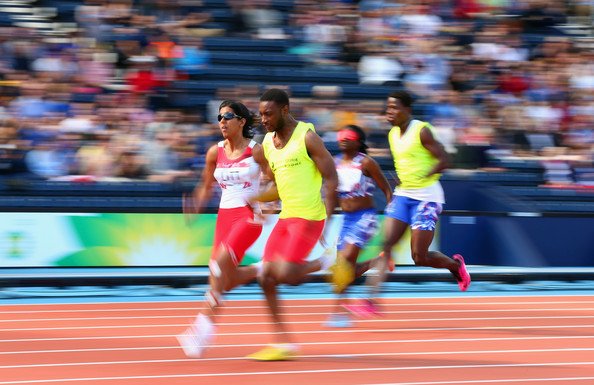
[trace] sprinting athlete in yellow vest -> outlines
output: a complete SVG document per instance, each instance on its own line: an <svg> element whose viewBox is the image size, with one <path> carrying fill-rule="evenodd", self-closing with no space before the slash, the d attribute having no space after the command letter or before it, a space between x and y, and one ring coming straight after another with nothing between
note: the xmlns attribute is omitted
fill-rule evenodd
<svg viewBox="0 0 594 385"><path fill-rule="evenodd" d="M268 162L275 179L279 196L282 203L282 207L279 218L300 218L312 221L318 221L326 219L326 210L320 193L322 185L322 176L315 163L309 156L305 141L305 137L310 131L314 132L314 126L310 123L298 122L288 142L281 148L277 148L274 142L275 133L268 133L265 137L263 143L264 154Z"/></svg>
<svg viewBox="0 0 594 385"><path fill-rule="evenodd" d="M411 230L411 254L415 265L449 269L457 281L461 290L466 291L471 281L462 256L457 254L451 258L438 251L429 251L429 247L432 242L438 217L445 202L443 190L439 181L440 174L448 165L447 155L441 143L436 139L433 127L429 123L414 119L412 115L412 98L406 91L396 91L389 95L387 102L386 118L393 127L389 132L388 137L398 179L393 198L386 208L384 227L385 235L383 251L385 257L377 267L379 272L369 283L371 287L370 298L348 308L361 317L375 316L379 311L372 298L376 296L385 277L392 250L409 226Z"/></svg>
<svg viewBox="0 0 594 385"><path fill-rule="evenodd" d="M264 93L260 99L259 110L262 126L267 132L263 142L264 155L269 165L268 175L275 183L276 188L262 193L256 200L265 201L280 199L282 207L278 221L271 233L264 250L263 269L260 279L275 326L277 343L253 354L249 358L262 361L284 360L296 354L297 349L291 340L280 318L276 286L282 283L294 285L300 284L308 274L314 271L327 269L334 261L326 255L317 260L307 263L306 258L313 249L317 241L321 239L327 218L331 216L337 203L336 190L339 182L333 159L312 124L296 121L289 111L289 99L287 93L278 89L270 89ZM324 201L322 197L322 186L324 186Z"/></svg>

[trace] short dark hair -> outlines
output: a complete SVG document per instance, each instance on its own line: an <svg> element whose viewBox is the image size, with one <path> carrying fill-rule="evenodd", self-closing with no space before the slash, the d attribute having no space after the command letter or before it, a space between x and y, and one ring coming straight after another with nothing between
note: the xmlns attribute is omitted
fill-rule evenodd
<svg viewBox="0 0 594 385"><path fill-rule="evenodd" d="M224 107L228 107L232 109L235 114L246 120L246 122L243 127L242 135L247 138L254 138L254 131L253 127L254 121L254 116L244 104L238 101L230 100L225 100L219 105L219 110Z"/></svg>
<svg viewBox="0 0 594 385"><path fill-rule="evenodd" d="M391 93L390 92L389 98L393 98L399 100L402 104L403 106L408 108L412 107L413 101L413 97L406 91L402 90L398 90Z"/></svg>
<svg viewBox="0 0 594 385"><path fill-rule="evenodd" d="M362 128L360 126L352 124L348 124L350 125L346 125L342 128L344 129L356 132L359 137L360 146L359 151L363 153L367 154L367 149L368 147L366 143L366 134Z"/></svg>
<svg viewBox="0 0 594 385"><path fill-rule="evenodd" d="M286 91L277 88L273 88L264 92L260 99L261 102L266 102L271 101L282 107L283 106L289 106L289 97Z"/></svg>

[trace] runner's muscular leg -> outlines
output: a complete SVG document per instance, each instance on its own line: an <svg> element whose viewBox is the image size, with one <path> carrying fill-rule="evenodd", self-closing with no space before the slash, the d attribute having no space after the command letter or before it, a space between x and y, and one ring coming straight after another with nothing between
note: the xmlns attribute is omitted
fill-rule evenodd
<svg viewBox="0 0 594 385"><path fill-rule="evenodd" d="M447 268L456 278L459 265L458 262L442 253L438 251L428 251L434 236L434 231L416 229L418 230L412 230L411 243L411 251L413 259L416 265L437 268Z"/></svg>

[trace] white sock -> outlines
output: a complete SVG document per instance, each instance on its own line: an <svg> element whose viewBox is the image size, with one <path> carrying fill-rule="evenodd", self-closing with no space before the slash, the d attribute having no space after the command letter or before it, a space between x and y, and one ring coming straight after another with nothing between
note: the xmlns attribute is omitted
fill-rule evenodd
<svg viewBox="0 0 594 385"><path fill-rule="evenodd" d="M323 271L328 269L335 263L336 259L336 249L334 248L327 248L320 257L319 259L321 266L320 270Z"/></svg>
<svg viewBox="0 0 594 385"><path fill-rule="evenodd" d="M253 264L257 271L257 276L261 276L263 271L263 260L259 260L259 261Z"/></svg>

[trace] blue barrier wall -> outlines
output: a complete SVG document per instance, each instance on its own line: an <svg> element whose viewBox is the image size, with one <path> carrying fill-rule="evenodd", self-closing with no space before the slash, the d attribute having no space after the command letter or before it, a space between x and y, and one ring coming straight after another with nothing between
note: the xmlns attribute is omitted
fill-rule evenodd
<svg viewBox="0 0 594 385"><path fill-rule="evenodd" d="M447 203L441 221L440 248L447 254L462 253L471 264L503 266L537 267L550 266L555 267L594 266L594 189L560 189L538 186L527 186L522 180L522 175L504 181L496 180L499 176L483 176L483 180L445 177L442 182L445 190Z"/></svg>
<svg viewBox="0 0 594 385"><path fill-rule="evenodd" d="M460 252L470 264L481 265L532 267L550 266L555 267L594 267L594 218L582 217L519 217L513 216L497 216L481 215L475 216L443 215L441 222L440 246L443 252L450 255Z"/></svg>

